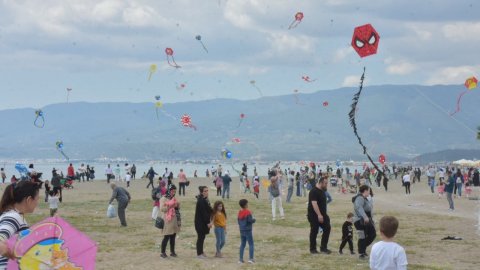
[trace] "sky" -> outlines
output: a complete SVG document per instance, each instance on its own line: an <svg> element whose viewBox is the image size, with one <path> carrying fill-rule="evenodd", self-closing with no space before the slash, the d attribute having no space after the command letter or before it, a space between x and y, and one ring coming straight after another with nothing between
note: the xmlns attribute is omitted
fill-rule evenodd
<svg viewBox="0 0 480 270"><path fill-rule="evenodd" d="M25 108L40 108L49 104L61 103L68 102L155 102L155 96L160 95L163 103L205 100L217 98L254 99L261 97L313 92L357 85L364 66L367 68L365 85L400 84L463 84L467 77L480 75L478 45L480 41L480 5L477 1L449 0L426 1L418 0L325 0L321 1L277 0L144 0L89 0L29 1L0 0L0 109ZM354 28L368 23L372 24L380 36L377 54L362 59L350 45ZM165 50L173 48L175 61L181 68L168 66ZM304 17L297 27L288 30L297 12L303 12ZM159 67L148 81L149 69L153 63ZM309 76L314 82L305 82L301 76ZM196 38L199 34L208 52Z"/></svg>

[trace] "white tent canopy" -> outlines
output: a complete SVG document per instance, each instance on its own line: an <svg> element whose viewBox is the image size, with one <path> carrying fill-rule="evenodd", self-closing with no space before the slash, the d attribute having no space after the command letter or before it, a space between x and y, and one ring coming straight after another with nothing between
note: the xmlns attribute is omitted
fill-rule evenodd
<svg viewBox="0 0 480 270"><path fill-rule="evenodd" d="M475 167L480 166L480 161L474 160L476 161L464 159L459 159L461 160L454 161L453 164L457 165L466 166L470 166Z"/></svg>

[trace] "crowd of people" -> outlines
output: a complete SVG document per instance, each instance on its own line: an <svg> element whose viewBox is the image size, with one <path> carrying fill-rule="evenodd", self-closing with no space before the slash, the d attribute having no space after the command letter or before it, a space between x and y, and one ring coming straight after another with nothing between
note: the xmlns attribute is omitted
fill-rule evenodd
<svg viewBox="0 0 480 270"><path fill-rule="evenodd" d="M253 232L254 217L248 206L247 196L258 200L260 185L267 189L272 212L272 221L277 221L277 210L280 219L285 219L286 215L282 204L284 195L286 203L291 203L293 194L299 197L308 197L307 218L310 225L309 248L311 254L331 254L328 244L332 227L328 213L328 204L333 200L328 189L345 194L353 193L352 204L352 212L346 214L346 219L342 227L342 241L338 251L341 255L348 242L350 254L356 254L353 242L354 227L358 235L357 250L360 259L370 259L371 269L386 269L383 267L398 267L393 269L406 269L407 261L404 249L392 241L400 224L395 217L388 216L380 218L379 229L382 240L374 245L369 256L366 249L373 243L377 236L373 215L373 187L382 188L388 193L388 181L400 178L407 196L411 194L413 184L421 182L422 176L426 176L428 186L433 194L437 193L440 199L445 194L450 211L454 211L454 198L471 195L471 186L480 186L478 168L457 168L449 166L430 166L422 168L388 166L383 166L381 171L366 167L361 172L356 169L352 172L348 167L338 167L335 171L329 165L324 172L313 163L303 166L297 171L288 168L282 171L279 163L268 170L268 178L261 180L255 167L250 183L247 164L243 164L241 171L231 167L239 176L239 186L241 196L237 218L240 234L239 263L244 263L244 250L248 242L249 248L249 263L255 263ZM216 250L215 257L223 257L222 250L226 243L227 213L223 200L229 200L232 180L229 170L224 170L220 164L216 169L207 170L206 175L212 179L218 200L211 206L208 186L200 186L195 211L194 222L197 235L196 248L198 258L205 258L204 243L206 237L213 228L216 240ZM163 238L161 245L161 258L178 257L175 248L175 238L180 231L182 217L173 172L166 168L161 176L151 167L143 176L148 179L147 189L151 189L153 203L152 218L161 230ZM43 187L39 181L39 175L32 164L29 169L30 181L16 181L7 186L0 203L0 250L0 269L12 255L4 241L27 225L22 216L34 211L38 204L39 190ZM62 199L62 189L73 185L72 181L94 180L93 167L81 165L76 173L71 163L67 169L66 179L61 171L53 169L51 181L45 181L45 202L49 203L50 215L54 216ZM114 169L108 164L104 172L112 190L112 195L108 203L112 204L115 199L118 203L117 210L121 226L127 226L125 211L132 199L128 190L131 178L135 178L136 168L126 163L122 174L118 163ZM178 196L185 196L190 182L181 168L176 178L178 185ZM109 182L113 180L126 182L126 189L114 182ZM317 250L317 235L321 233L320 246ZM7 178L3 167L0 174L2 179ZM170 243L170 255L166 254L166 247ZM155 176L159 176L158 184L154 183Z"/></svg>

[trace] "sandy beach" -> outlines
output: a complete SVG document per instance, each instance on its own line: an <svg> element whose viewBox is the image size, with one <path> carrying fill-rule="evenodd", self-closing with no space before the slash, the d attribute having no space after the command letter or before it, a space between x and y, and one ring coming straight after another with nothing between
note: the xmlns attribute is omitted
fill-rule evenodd
<svg viewBox="0 0 480 270"><path fill-rule="evenodd" d="M159 230L154 227L151 219L152 201L150 197L150 189L146 189L147 179L133 180L129 189L133 199L127 209L127 228L121 228L118 218L108 219L105 214L112 191L105 181L75 183L74 189L64 191L64 201L59 207L59 215L98 242L97 269L236 269L240 268L257 269L347 269L368 269L368 261L360 261L356 255L338 255L341 236L341 227L347 213L353 211L352 194L338 194L334 188L328 187L334 201L328 205L328 211L331 218L332 230L328 247L333 251L331 255L310 255L308 248L309 225L306 219L306 197L298 197L294 195L290 204L285 203L285 193L283 198L286 220L271 221L271 208L266 190L261 188L260 200L256 200L253 194L240 194L239 179L234 177L231 187L233 194L225 203L228 217L227 222L227 241L224 251L225 258L214 258L215 248L215 237L212 230L205 243L206 259L197 259L195 248L196 234L193 225L195 198L199 185L208 185L211 190L209 199L212 204L218 199L211 180L206 178L191 178L191 183L187 190L187 196L177 197L181 203L182 229L177 238L176 245L177 258L161 259L159 245L161 241ZM383 214L394 215L400 220L400 227L396 239L406 250L410 269L474 269L478 263L478 248L480 244L480 237L477 233L477 229L479 205L478 201L463 198L455 200L456 211L452 212L447 211L448 203L444 197L439 199L437 194L431 194L425 179L420 183L413 184L411 196L405 196L399 180L390 181L388 193L374 186L374 218L377 222ZM247 198L250 202L250 208L257 221L254 225L254 234L256 265L238 265L239 232L236 218L239 198ZM41 190L41 203L35 213L26 218L31 225L48 216L48 205L43 202L44 194ZM440 240L447 236L456 236L464 238L458 241ZM356 251L356 235L354 235L354 243Z"/></svg>

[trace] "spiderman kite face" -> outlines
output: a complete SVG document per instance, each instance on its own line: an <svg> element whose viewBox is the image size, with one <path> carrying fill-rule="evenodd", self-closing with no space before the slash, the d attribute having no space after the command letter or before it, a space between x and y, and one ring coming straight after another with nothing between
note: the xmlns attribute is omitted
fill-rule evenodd
<svg viewBox="0 0 480 270"><path fill-rule="evenodd" d="M360 57L365 57L374 54L376 54L379 42L380 37L376 31L371 24L367 24L355 28L354 31L351 44Z"/></svg>

